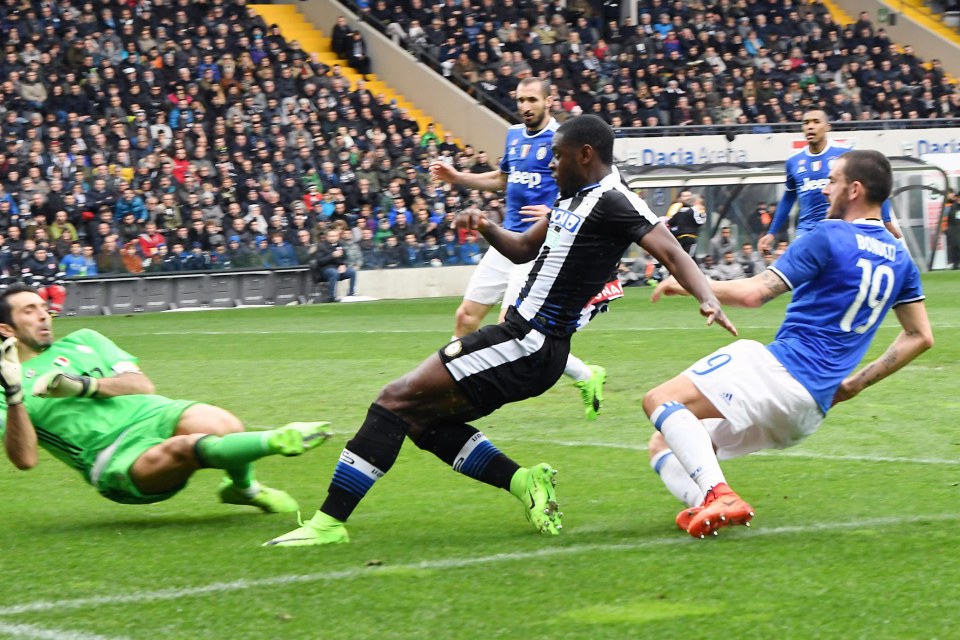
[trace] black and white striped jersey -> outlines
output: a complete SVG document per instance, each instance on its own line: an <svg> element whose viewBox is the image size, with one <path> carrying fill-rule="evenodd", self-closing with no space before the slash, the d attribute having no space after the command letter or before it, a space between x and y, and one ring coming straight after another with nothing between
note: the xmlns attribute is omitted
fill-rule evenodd
<svg viewBox="0 0 960 640"><path fill-rule="evenodd" d="M565 336L574 333L581 324L581 313L585 306L615 275L621 258L630 244L640 241L659 221L642 199L632 192L622 180L616 168L599 182L585 187L569 198L560 197L552 210L546 238L517 301L517 310L534 328L548 335Z"/></svg>

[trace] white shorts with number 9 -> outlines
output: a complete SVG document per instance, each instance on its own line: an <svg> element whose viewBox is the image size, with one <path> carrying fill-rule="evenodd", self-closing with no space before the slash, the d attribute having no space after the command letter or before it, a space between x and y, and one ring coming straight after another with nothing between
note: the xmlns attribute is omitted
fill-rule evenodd
<svg viewBox="0 0 960 640"><path fill-rule="evenodd" d="M750 340L739 340L702 359L683 372L723 415L724 419L705 420L704 423L716 447L718 459L731 459L764 449L783 448L795 445L816 431L825 416L811 395L761 343Z"/></svg>

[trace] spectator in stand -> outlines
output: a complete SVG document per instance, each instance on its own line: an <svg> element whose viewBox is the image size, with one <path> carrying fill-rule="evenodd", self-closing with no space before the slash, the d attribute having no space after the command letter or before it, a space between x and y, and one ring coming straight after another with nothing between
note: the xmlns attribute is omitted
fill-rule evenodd
<svg viewBox="0 0 960 640"><path fill-rule="evenodd" d="M348 64L360 74L366 81L371 68L371 62L367 50L366 44L360 31L356 30L351 33L350 38L347 44L346 57Z"/></svg>
<svg viewBox="0 0 960 640"><path fill-rule="evenodd" d="M82 252L83 247L79 241L73 241L70 246L70 250L68 254L61 259L59 266L60 271L62 271L65 277L80 277L87 276L87 263Z"/></svg>
<svg viewBox="0 0 960 640"><path fill-rule="evenodd" d="M97 253L96 261L98 274L103 275L115 275L127 273L122 254L117 247L117 236L111 234L105 238L102 245Z"/></svg>
<svg viewBox="0 0 960 640"><path fill-rule="evenodd" d="M276 231L271 236L271 243L269 249L271 264L276 267L293 267L300 264L294 246L286 241L282 232Z"/></svg>
<svg viewBox="0 0 960 640"><path fill-rule="evenodd" d="M382 268L389 269L398 268L403 266L403 249L400 245L396 236L391 233L385 239L380 250Z"/></svg>
<svg viewBox="0 0 960 640"><path fill-rule="evenodd" d="M207 270L211 267L208 253L203 250L203 246L198 242L194 242L189 253L185 253L182 259L183 269L187 271L198 271Z"/></svg>
<svg viewBox="0 0 960 640"><path fill-rule="evenodd" d="M138 241L134 239L127 242L121 251L123 264L128 273L133 274L138 274L144 271L143 259L139 252Z"/></svg>
<svg viewBox="0 0 960 640"><path fill-rule="evenodd" d="M82 249L82 256L85 262L85 275L90 277L99 275L99 267L97 263L97 257L94 252L94 248L90 245L84 245Z"/></svg>
<svg viewBox="0 0 960 640"><path fill-rule="evenodd" d="M27 284L36 288L37 292L43 300L48 302L50 315L55 317L61 313L66 299L66 290L63 284L64 274L54 257L43 247L37 247L30 256L25 259L21 267L21 279Z"/></svg>
<svg viewBox="0 0 960 640"><path fill-rule="evenodd" d="M744 272L745 277L751 277L759 273L765 269L763 257L759 252L755 251L753 245L749 242L744 242L737 258Z"/></svg>
<svg viewBox="0 0 960 640"><path fill-rule="evenodd" d="M423 266L420 261L420 254L421 246L414 233L410 231L401 236L395 236L403 238L401 258L401 266L406 267L416 267Z"/></svg>
<svg viewBox="0 0 960 640"><path fill-rule="evenodd" d="M319 243L310 266L313 273L315 281L323 281L327 283L327 296L324 302L335 302L339 300L336 295L337 283L342 280L349 280L349 286L348 296L355 295L356 275L355 270L347 264L346 252L340 242L340 230L334 227L327 230L323 240Z"/></svg>
<svg viewBox="0 0 960 640"><path fill-rule="evenodd" d="M727 252L735 253L735 243L732 234L732 227L726 222L721 228L720 236L711 239L709 245L709 254L714 265L719 264Z"/></svg>
<svg viewBox="0 0 960 640"><path fill-rule="evenodd" d="M736 256L732 251L728 251L723 254L723 260L714 268L714 279L722 281L736 280L744 278L745 274L743 268L736 258Z"/></svg>

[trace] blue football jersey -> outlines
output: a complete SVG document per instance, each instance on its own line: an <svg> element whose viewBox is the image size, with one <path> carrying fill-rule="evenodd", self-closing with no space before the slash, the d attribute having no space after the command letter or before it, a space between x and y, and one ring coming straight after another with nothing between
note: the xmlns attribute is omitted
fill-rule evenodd
<svg viewBox="0 0 960 640"><path fill-rule="evenodd" d="M821 193L828 182L829 171L834 159L852 149L828 142L826 148L818 154L812 154L808 145L787 159L785 168L786 176L784 200L784 211L779 205L770 226L770 233L777 233L785 223L794 202L799 200L799 210L796 227L798 234L811 232L818 223L825 219L829 205L828 199ZM891 219L889 200L884 203L882 211L882 218L885 223Z"/></svg>
<svg viewBox="0 0 960 640"><path fill-rule="evenodd" d="M540 204L551 206L555 203L559 190L549 168L552 157L552 141L559 124L555 119L551 118L547 125L536 134L530 135L523 124L513 125L508 130L504 152L499 168L507 177L505 214L503 224L504 229L521 232L526 230L532 223L521 222L520 207Z"/></svg>
<svg viewBox="0 0 960 640"><path fill-rule="evenodd" d="M903 246L876 220L859 220L852 223L840 220L826 220L792 244L771 268L793 291L793 298L787 308L785 319L769 349L786 368L811 394L825 414L830 407L837 387L860 363L887 311L894 306L924 299L918 270Z"/></svg>

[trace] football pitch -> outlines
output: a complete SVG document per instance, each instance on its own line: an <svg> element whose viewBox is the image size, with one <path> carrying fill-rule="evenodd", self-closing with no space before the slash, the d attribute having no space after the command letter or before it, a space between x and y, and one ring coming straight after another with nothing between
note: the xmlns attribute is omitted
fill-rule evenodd
<svg viewBox="0 0 960 640"><path fill-rule="evenodd" d="M753 527L724 529L717 538L699 541L677 530L673 521L681 506L665 491L647 462L646 443L652 429L639 406L643 393L732 338L717 327L706 328L691 298L648 303L650 289L633 289L572 341L574 354L608 369L604 407L597 422L586 423L578 394L566 378L541 397L514 404L475 424L522 466L547 461L559 470L557 492L564 516L561 536L541 536L526 522L521 505L509 495L460 475L408 442L391 472L378 482L348 523L352 543L328 548L262 548L258 545L297 526L294 515L266 515L217 502L218 471L202 471L175 499L152 506L121 506L101 498L74 472L44 453L37 468L25 473L0 464L0 570L0 637L95 639L251 639L724 638L956 638L960 620L960 273L938 272L923 278L937 345L913 364L831 412L819 432L798 447L725 462L728 481L757 509ZM57 320L58 336L87 325L138 356L161 394L219 404L233 411L252 429L295 421L330 420L337 433L329 443L299 458L267 458L258 463L260 481L294 494L308 518L320 504L340 450L357 429L380 386L408 370L448 340L458 300L441 299ZM782 318L786 298L758 310L727 309L743 337L768 342ZM899 331L892 313L867 357L876 358Z"/></svg>

